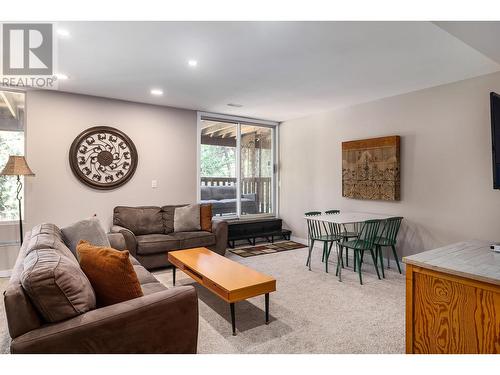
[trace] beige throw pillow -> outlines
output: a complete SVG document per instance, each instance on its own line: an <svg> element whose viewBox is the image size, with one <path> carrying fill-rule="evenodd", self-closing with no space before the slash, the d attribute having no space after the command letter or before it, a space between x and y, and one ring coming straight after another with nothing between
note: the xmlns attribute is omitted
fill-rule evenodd
<svg viewBox="0 0 500 375"><path fill-rule="evenodd" d="M193 204L187 206L175 208L174 219L174 232L198 231L201 230L200 221L200 204Z"/></svg>

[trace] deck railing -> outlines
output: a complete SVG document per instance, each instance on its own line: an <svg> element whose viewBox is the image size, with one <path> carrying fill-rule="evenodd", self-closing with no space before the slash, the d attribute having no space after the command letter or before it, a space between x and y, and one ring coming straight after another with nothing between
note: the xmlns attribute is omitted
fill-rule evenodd
<svg viewBox="0 0 500 375"><path fill-rule="evenodd" d="M259 213L272 213L272 198L273 194L272 189L272 177L262 177L260 178L243 178L241 181L241 194L255 194ZM217 177L201 177L201 186L236 186L237 178Z"/></svg>

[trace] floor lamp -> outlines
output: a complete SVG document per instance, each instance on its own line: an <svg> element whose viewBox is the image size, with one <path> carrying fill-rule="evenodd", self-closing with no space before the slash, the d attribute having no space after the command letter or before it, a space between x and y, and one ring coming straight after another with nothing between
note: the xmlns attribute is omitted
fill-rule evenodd
<svg viewBox="0 0 500 375"><path fill-rule="evenodd" d="M32 172L27 163L24 156L16 156L10 155L8 161L4 168L0 174L2 176L13 175L17 176L17 188L16 199L18 200L19 216L20 240L21 246L23 242L23 229L22 222L21 201L22 197L20 195L22 188L22 184L20 176L32 176L36 175Z"/></svg>

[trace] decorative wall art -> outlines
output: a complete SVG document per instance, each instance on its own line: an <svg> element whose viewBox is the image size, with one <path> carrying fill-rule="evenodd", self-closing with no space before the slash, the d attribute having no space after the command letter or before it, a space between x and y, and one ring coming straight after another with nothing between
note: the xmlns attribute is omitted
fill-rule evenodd
<svg viewBox="0 0 500 375"><path fill-rule="evenodd" d="M351 141L342 143L342 196L357 199L361 199L395 201L400 199L400 136L389 136L379 138Z"/></svg>
<svg viewBox="0 0 500 375"><path fill-rule="evenodd" d="M136 169L138 161L138 157L136 147L130 138L120 130L111 127L103 126L98 126L87 129L76 137L71 146L69 154L70 165L73 172L80 181L89 186L96 189L114 189L126 183L133 175Z"/></svg>

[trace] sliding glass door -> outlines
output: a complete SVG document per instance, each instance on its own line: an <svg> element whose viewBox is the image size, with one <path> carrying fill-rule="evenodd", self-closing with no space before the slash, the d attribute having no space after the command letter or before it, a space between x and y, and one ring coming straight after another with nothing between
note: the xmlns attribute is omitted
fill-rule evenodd
<svg viewBox="0 0 500 375"><path fill-rule="evenodd" d="M274 215L276 195L275 176L275 126L267 124L261 124L227 119L201 116L199 120L199 135L200 139L199 154L199 202L212 204L214 216L233 217L249 217L257 215Z"/></svg>
<svg viewBox="0 0 500 375"><path fill-rule="evenodd" d="M241 125L240 151L241 201L241 215L262 214L273 214L273 129L261 126L245 125Z"/></svg>
<svg viewBox="0 0 500 375"><path fill-rule="evenodd" d="M203 119L201 129L200 160L200 201L206 203L212 203L212 207L214 216L235 216L238 214L237 205L237 140L238 124L204 120Z"/></svg>

